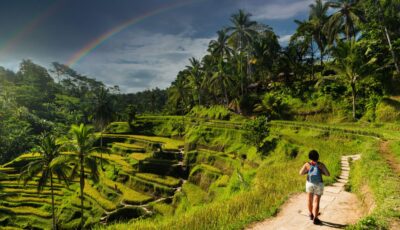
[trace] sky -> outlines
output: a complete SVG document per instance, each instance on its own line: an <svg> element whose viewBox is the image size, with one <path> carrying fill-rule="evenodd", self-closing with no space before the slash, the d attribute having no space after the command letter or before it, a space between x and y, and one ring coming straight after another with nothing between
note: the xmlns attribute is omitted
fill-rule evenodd
<svg viewBox="0 0 400 230"><path fill-rule="evenodd" d="M67 64L79 73L102 81L108 86L119 85L123 93L136 92L157 87L166 89L176 77L177 73L187 65L190 57L201 58L206 52L209 41L216 38L216 31L230 24L231 15L242 9L252 14L252 19L271 26L279 36L281 45L285 46L296 28L295 19L301 20L307 18L309 6L314 0L145 0L0 0L0 66L17 71L20 63L23 59L29 59L38 64L50 68L52 62Z"/></svg>

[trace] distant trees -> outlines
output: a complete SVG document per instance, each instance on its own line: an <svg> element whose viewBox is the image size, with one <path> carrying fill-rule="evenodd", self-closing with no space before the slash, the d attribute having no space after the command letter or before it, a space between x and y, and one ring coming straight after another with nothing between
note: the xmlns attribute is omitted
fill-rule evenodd
<svg viewBox="0 0 400 230"><path fill-rule="evenodd" d="M311 5L308 18L303 21L297 21L298 27L286 48L280 48L277 36L270 27L252 20L251 14L241 10L231 16L230 24L217 32L217 38L209 43L208 52L201 60L196 62L196 68L186 69L180 72L169 89L168 108L181 114L187 112L194 106L200 104L207 106L222 104L233 111L248 114L260 111L268 111L269 117L276 117L274 109L268 109L273 100L278 100L280 95L287 95L299 98L305 102L311 100L310 95L320 96L325 93L318 86L317 82L321 82L329 75L334 75L342 79L353 79L334 83L343 86L349 85L349 94L341 94L343 99L350 94L353 105L351 111L352 117L356 118L357 85L362 84L361 75L378 81L385 82L392 90L396 90L395 84L391 84L393 71L399 72L400 31L398 29L400 2L392 0L377 1L373 0L362 1L356 0L334 0L328 1L317 0ZM342 46L355 43L357 47L357 57L350 53L339 52ZM369 66L373 62L374 72L364 73L363 68ZM202 79L193 84L193 75L190 70L199 70L196 79ZM201 102L189 95L198 95L201 90ZM386 54L390 52L390 60ZM362 93L361 97L369 97ZM363 57L360 52L365 52Z"/></svg>

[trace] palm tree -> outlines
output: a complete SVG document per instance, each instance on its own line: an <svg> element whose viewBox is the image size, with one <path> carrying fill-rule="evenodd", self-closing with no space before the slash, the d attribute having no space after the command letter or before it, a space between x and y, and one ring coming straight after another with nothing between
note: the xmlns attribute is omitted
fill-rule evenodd
<svg viewBox="0 0 400 230"><path fill-rule="evenodd" d="M188 71L189 83L194 90L196 91L198 98L198 105L202 105L202 88L203 78L202 80L203 75L200 61L197 59L193 57L189 59L190 63L190 65L186 67Z"/></svg>
<svg viewBox="0 0 400 230"><path fill-rule="evenodd" d="M230 57L231 53L232 53L232 49L229 45L228 42L230 37L229 37L227 33L227 29L223 29L218 31L217 32L218 37L217 40L212 40L209 44L209 52L214 56L220 57L223 58L219 60L223 60L226 56L226 58Z"/></svg>
<svg viewBox="0 0 400 230"><path fill-rule="evenodd" d="M247 13L243 10L239 10L238 13L232 15L230 20L233 24L233 26L227 28L228 31L232 31L231 35L230 36L233 40L236 47L239 52L243 52L244 50L252 39L257 33L255 27L257 23L258 22L250 20L251 14Z"/></svg>
<svg viewBox="0 0 400 230"><path fill-rule="evenodd" d="M239 10L238 13L231 15L231 21L234 25L227 28L228 31L232 31L230 38L238 52L239 53L246 53L247 62L250 66L249 57L248 46L257 33L256 27L258 22L250 20L251 14L247 13L243 10ZM242 77L241 86L242 96L244 93L244 77ZM241 63L240 68L240 75L244 74L243 73L243 66ZM248 65L247 72L251 70ZM240 62L243 62L242 58ZM242 57L242 55L239 56Z"/></svg>
<svg viewBox="0 0 400 230"><path fill-rule="evenodd" d="M395 68L398 74L400 74L400 67L398 62L398 58L392 44L392 39L387 26L388 22L387 18L383 9L385 9L385 11L388 11L389 17L396 13L396 8L393 2L391 1L385 1L373 0L375 6L377 7L379 24L382 29L386 39L389 47L389 51L390 51L392 56ZM397 23L395 25L397 28ZM393 17L396 18L396 16ZM397 9L398 11L398 6Z"/></svg>
<svg viewBox="0 0 400 230"><path fill-rule="evenodd" d="M185 80L185 76L187 75L187 70L185 70L179 72L177 78L174 82L172 82L171 86L168 90L168 101L172 103L172 105L179 115L179 111L183 115L185 111L189 105L189 102L187 102L188 98L188 93L189 89L187 84Z"/></svg>
<svg viewBox="0 0 400 230"><path fill-rule="evenodd" d="M327 12L329 8L329 6L327 3L323 3L322 0L316 0L315 3L310 5L310 13L309 18L310 28L312 31L311 33L320 51L320 61L322 66L323 64L323 58L327 41L327 39L323 29L324 25L326 24L328 19Z"/></svg>
<svg viewBox="0 0 400 230"><path fill-rule="evenodd" d="M227 66L228 64L222 61L218 61L217 67L217 71L215 71L211 79L210 80L210 84L214 85L215 87L213 88L218 89L222 89L223 92L225 105L228 106L229 100L228 91L232 85L233 81L233 80L229 73L227 73ZM221 60L221 57L217 58Z"/></svg>
<svg viewBox="0 0 400 230"><path fill-rule="evenodd" d="M314 31L313 24L309 21L301 21L295 20L295 21L298 25L296 32L292 35L291 40L291 45L295 44L300 45L297 47L302 49L300 49L303 54L308 56L307 53L310 53L311 57L311 76L314 78L315 73L314 68L315 53L314 46L314 37L313 35Z"/></svg>
<svg viewBox="0 0 400 230"><path fill-rule="evenodd" d="M68 158L61 154L60 150L62 146L61 144L57 142L55 137L51 135L42 135L40 142L37 147L40 154L40 157L37 159L32 161L26 165L20 175L20 177L24 182L24 187L28 181L33 179L36 176L40 175L40 178L38 182L38 192L42 191L50 179L50 185L52 205L53 229L56 229L56 222L54 202L53 179L53 175L56 175L60 181L64 181L68 187L69 183L68 174L71 170L67 163L68 163Z"/></svg>
<svg viewBox="0 0 400 230"><path fill-rule="evenodd" d="M268 75L268 73L271 73L273 65L276 61L276 57L277 57L281 48L279 44L278 37L273 31L272 28L266 27L267 29L258 35L256 39L255 38L251 45L252 47L252 58L251 62L255 67L259 69L258 73L262 76ZM260 76L259 81L263 80Z"/></svg>
<svg viewBox="0 0 400 230"><path fill-rule="evenodd" d="M356 119L356 99L357 93L356 84L360 79L363 75L365 68L368 63L363 63L362 57L357 52L357 43L353 40L344 42L339 41L336 47L333 48L332 53L336 60L332 63L331 67L336 73L340 78L340 80L344 81L349 84L351 88L352 98L352 115L353 119Z"/></svg>
<svg viewBox="0 0 400 230"><path fill-rule="evenodd" d="M85 166L90 169L90 174L95 182L99 180L99 174L96 159L91 153L92 153L99 149L95 147L94 148L95 138L93 134L93 130L84 124L78 125L72 125L70 132L72 135L73 139L71 147L73 151L77 154L79 163L75 165L73 171L73 175L79 174L80 184L80 189L81 211L81 228L83 228L84 220L84 197L85 175ZM76 171L79 170L79 173Z"/></svg>
<svg viewBox="0 0 400 230"><path fill-rule="evenodd" d="M112 120L114 116L115 112L114 111L113 101L111 95L110 95L108 90L103 87L101 87L98 92L95 96L94 108L92 118L94 122L93 122L95 126L99 131L100 129L100 148L103 148L103 134L104 130L107 126ZM102 150L100 160L102 166Z"/></svg>
<svg viewBox="0 0 400 230"><path fill-rule="evenodd" d="M332 8L337 11L330 16L328 21L325 26L325 30L328 31L330 44L336 39L337 41L337 35L344 31L346 40L355 39L357 34L357 30L356 25L361 23L365 21L364 18L362 9L359 6L360 0L336 0L327 2L328 6Z"/></svg>

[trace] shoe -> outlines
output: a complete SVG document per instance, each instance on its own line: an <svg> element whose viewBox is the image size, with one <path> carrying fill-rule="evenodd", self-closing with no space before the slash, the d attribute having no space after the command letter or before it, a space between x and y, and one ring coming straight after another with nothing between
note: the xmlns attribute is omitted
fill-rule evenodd
<svg viewBox="0 0 400 230"><path fill-rule="evenodd" d="M310 220L313 220L314 219L314 215L313 214L309 214Z"/></svg>
<svg viewBox="0 0 400 230"><path fill-rule="evenodd" d="M314 218L313 223L313 224L317 225L321 225L322 223L318 218Z"/></svg>

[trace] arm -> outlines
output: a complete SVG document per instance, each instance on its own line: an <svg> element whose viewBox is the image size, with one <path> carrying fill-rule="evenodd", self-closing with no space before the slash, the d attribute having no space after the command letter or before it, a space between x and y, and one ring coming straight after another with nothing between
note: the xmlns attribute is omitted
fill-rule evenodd
<svg viewBox="0 0 400 230"><path fill-rule="evenodd" d="M300 175L304 175L307 174L308 170L308 169L307 165L309 164L305 163L299 172Z"/></svg>
<svg viewBox="0 0 400 230"><path fill-rule="evenodd" d="M326 167L323 163L320 163L320 167L321 165L320 169L323 175L328 176L330 176L330 173Z"/></svg>

